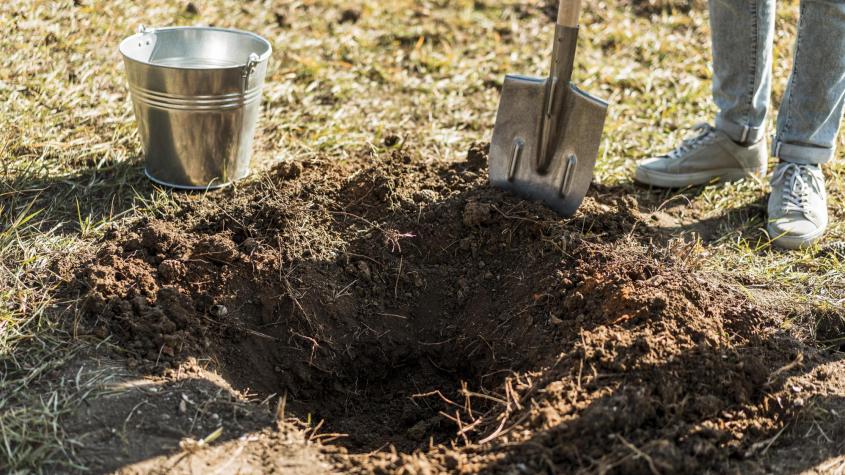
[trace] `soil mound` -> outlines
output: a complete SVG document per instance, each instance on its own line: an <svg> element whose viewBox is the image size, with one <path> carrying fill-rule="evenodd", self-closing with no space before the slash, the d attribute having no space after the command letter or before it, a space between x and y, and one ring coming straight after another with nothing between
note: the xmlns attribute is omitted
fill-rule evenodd
<svg viewBox="0 0 845 475"><path fill-rule="evenodd" d="M564 221L542 207L487 188L485 149L476 146L463 163L421 163L402 152L337 164L316 159L279 166L259 181L206 200L186 195L180 213L167 219L151 219L106 235L107 247L77 274L86 294L84 330L100 338L111 337L128 353L131 368L169 377L188 359L206 359L235 388L265 396L285 396L286 407L302 420L324 420L323 430L342 447L333 457L341 469L395 473L398 469L530 473L548 469L641 473L723 470L760 451L790 418L798 398L782 386L785 379L815 361L812 351L773 331L772 319L726 283L691 268L682 244L661 252L649 251L630 234L640 220L635 203L595 188L576 217Z"/></svg>

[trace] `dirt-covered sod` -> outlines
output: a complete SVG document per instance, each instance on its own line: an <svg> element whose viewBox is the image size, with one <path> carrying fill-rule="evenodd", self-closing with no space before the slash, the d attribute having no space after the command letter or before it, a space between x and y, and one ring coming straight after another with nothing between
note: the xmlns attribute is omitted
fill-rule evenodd
<svg viewBox="0 0 845 475"><path fill-rule="evenodd" d="M121 473L841 473L845 468L845 254L830 244L845 239L842 160L827 168L832 225L823 246L792 253L773 250L764 234L766 183L750 181L666 192L631 184L633 161L667 148L710 112L706 4L668 1L586 2L575 80L612 103L594 185L577 216L563 220L546 208L491 189L486 182L487 148L504 72L544 73L554 12L545 2L503 1L99 2L26 0L0 4L0 187L0 472ZM207 24L257 31L274 45L251 176L229 189L205 193L169 192L143 179L141 151L115 44L138 25ZM798 2L783 2L778 20L777 74L788 67ZM778 101L784 78L774 86Z"/></svg>

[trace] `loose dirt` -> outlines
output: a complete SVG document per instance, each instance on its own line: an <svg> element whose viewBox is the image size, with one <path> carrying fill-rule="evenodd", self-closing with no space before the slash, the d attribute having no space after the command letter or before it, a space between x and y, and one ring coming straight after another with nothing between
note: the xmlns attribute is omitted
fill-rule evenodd
<svg viewBox="0 0 845 475"><path fill-rule="evenodd" d="M697 270L693 243L672 242L656 250L647 244L657 237L634 201L607 187L595 186L576 217L564 221L537 204L524 202L486 187L486 150L478 145L459 163L423 163L403 150L378 156L364 152L344 163L315 159L283 164L245 185L209 196L181 195L181 210L174 216L150 219L107 233L104 250L78 269L72 289L86 298L75 333L112 342L115 359L175 397L158 399L153 414L165 414L175 435L152 448L132 432L158 430L124 425L125 459L108 458L116 439L105 437L84 457L95 470L170 471L237 458L245 471L285 470L299 456L301 473L335 470L368 473L522 473L583 471L605 473L751 472L803 466L802 457L780 460L771 455L801 440L793 432L819 422L807 409L841 407L842 402L825 396L842 381L830 368L834 358L782 331L783 317L753 304L737 283ZM225 445L239 441L236 449L196 449L182 439L200 438L223 426ZM103 417L118 423L129 409L129 403L103 406ZM823 426L825 437L845 441L845 428ZM222 395L197 404L209 384ZM809 464L827 455L803 453Z"/></svg>

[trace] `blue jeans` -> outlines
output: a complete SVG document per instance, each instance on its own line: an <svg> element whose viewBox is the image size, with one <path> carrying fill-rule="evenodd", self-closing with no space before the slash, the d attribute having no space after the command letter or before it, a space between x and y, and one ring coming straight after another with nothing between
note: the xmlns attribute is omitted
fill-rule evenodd
<svg viewBox="0 0 845 475"><path fill-rule="evenodd" d="M845 0L801 0L800 16L793 68L777 118L777 129L772 149L773 155L783 161L807 164L822 164L834 157L836 140L845 101ZM774 36L775 0L710 0L710 11L714 65L713 96L719 110L715 126L739 143L755 143L765 137L764 123L769 107L772 73L772 45Z"/></svg>

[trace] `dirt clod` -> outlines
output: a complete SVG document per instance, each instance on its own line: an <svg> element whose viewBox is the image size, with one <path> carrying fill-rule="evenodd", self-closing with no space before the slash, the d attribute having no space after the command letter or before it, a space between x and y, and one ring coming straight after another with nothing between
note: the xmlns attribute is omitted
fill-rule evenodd
<svg viewBox="0 0 845 475"><path fill-rule="evenodd" d="M275 11L274 15L276 23L279 28L287 28L291 26L288 22L288 16L286 12L282 11Z"/></svg>
<svg viewBox="0 0 845 475"><path fill-rule="evenodd" d="M467 163L474 169L481 169L487 166L487 160L489 149L489 144L476 143L471 146L467 153Z"/></svg>
<svg viewBox="0 0 845 475"><path fill-rule="evenodd" d="M339 21L340 24L347 23L355 23L359 20L361 16L361 11L354 9L344 9L341 14Z"/></svg>
<svg viewBox="0 0 845 475"><path fill-rule="evenodd" d="M492 213L492 207L490 204L471 201L464 207L463 216L463 223L467 226L478 226L486 223L490 221Z"/></svg>
<svg viewBox="0 0 845 475"><path fill-rule="evenodd" d="M174 259L164 259L158 267L158 272L164 282L173 282L182 277L183 277L187 269L183 263Z"/></svg>
<svg viewBox="0 0 845 475"><path fill-rule="evenodd" d="M298 162L286 160L277 165L274 170L276 177L283 180L289 180L294 179L300 176L302 172L302 165Z"/></svg>

